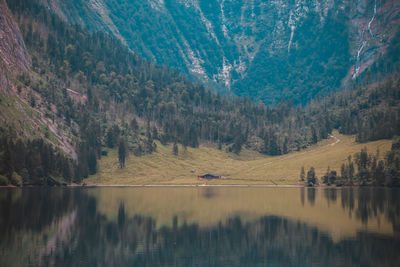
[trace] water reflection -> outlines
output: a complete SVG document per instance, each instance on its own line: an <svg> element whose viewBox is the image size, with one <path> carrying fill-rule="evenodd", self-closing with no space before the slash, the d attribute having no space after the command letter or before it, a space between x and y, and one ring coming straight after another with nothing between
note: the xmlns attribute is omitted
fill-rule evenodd
<svg viewBox="0 0 400 267"><path fill-rule="evenodd" d="M223 266L227 265L242 266L397 266L400 261L400 239L398 233L400 209L399 191L391 189L357 189L349 188L328 190L297 188L293 189L217 188L202 188L186 189L180 188L140 189L136 188L66 189L29 188L25 189L1 189L0 194L0 266L162 266ZM330 213L337 217L342 213L342 218L332 221L336 231L347 232L350 224L355 235L336 238L329 230L332 225L327 225L321 217ZM207 208L218 214L213 217L206 213L207 221L202 216ZM364 226L376 221L382 225L378 229ZM384 226L385 222L390 226L391 233ZM365 227L359 229L358 222Z"/></svg>
<svg viewBox="0 0 400 267"><path fill-rule="evenodd" d="M216 198L218 193L218 192L217 188L213 187L204 187L206 188L201 188L203 189L199 191L200 195L205 198Z"/></svg>
<svg viewBox="0 0 400 267"><path fill-rule="evenodd" d="M392 224L393 230L396 234L400 234L400 193L399 189L379 188L365 188L357 189L357 193L355 193L355 189L352 188L341 190L342 207L349 210L349 216L352 216L353 210L356 217L366 224L372 219L380 219L380 214L384 214L386 219Z"/></svg>
<svg viewBox="0 0 400 267"><path fill-rule="evenodd" d="M301 202L302 206L304 206L305 200L305 188L303 187L301 188L300 189Z"/></svg>
<svg viewBox="0 0 400 267"><path fill-rule="evenodd" d="M317 189L313 188L307 188L307 198L309 203L313 206L315 204L315 200L317 192Z"/></svg>
<svg viewBox="0 0 400 267"><path fill-rule="evenodd" d="M337 198L337 194L338 190L334 188L328 188L324 190L323 189L325 199L327 200L328 204L329 206L330 204L331 203L336 203Z"/></svg>

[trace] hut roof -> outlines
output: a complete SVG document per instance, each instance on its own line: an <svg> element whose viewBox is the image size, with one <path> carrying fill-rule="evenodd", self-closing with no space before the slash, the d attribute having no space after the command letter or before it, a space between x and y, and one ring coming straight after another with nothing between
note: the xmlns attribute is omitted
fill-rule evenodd
<svg viewBox="0 0 400 267"><path fill-rule="evenodd" d="M208 174L210 173L206 174L198 177L201 178L212 179L216 179L220 178L220 175L214 174Z"/></svg>

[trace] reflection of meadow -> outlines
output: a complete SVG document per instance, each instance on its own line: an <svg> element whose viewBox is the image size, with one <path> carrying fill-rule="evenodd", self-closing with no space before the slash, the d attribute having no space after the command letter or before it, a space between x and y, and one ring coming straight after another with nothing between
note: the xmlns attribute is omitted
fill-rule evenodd
<svg viewBox="0 0 400 267"><path fill-rule="evenodd" d="M400 237L392 233L392 225L386 218L398 222L400 211L398 190L369 188L365 189L254 188L206 188L55 188L7 189L0 193L0 266L244 266L396 266L400 259Z"/></svg>
<svg viewBox="0 0 400 267"><path fill-rule="evenodd" d="M159 228L165 225L171 226L172 217L177 216L181 222L196 223L202 226L213 226L229 217L238 216L245 221L250 221L266 215L280 216L301 221L316 226L322 230L329 232L335 240L355 235L360 231L366 230L372 232L388 234L393 234L393 225L384 212L388 209L389 203L380 203L381 209L371 208L367 219L363 218L365 199L361 204L357 203L359 197L363 198L367 191L355 189L349 189L279 188L272 188L194 187L182 188L178 187L168 188L159 187L151 188L130 188L111 187L107 188L94 188L88 189L88 194L97 198L99 212L105 215L112 220L116 220L119 204L123 202L128 216L139 214L145 216L150 216L156 220Z"/></svg>

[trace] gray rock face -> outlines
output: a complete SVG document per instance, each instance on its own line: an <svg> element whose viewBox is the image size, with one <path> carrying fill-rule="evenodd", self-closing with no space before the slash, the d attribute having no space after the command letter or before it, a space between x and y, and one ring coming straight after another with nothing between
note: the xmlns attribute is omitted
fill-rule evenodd
<svg viewBox="0 0 400 267"><path fill-rule="evenodd" d="M4 0L0 0L0 90L4 92L6 91L9 85L8 73L14 69L25 71L29 68L31 63L31 59L27 51L21 34L18 26L14 20L10 11L7 6Z"/></svg>
<svg viewBox="0 0 400 267"><path fill-rule="evenodd" d="M80 23L92 30L102 30L114 35L140 54L158 63L174 67L203 81L218 85L221 88L270 103L289 98L297 102L304 102L316 95L326 93L357 77L381 55L385 53L388 43L399 23L400 1L392 0L295 0L291 1L281 0L209 0L75 0L71 1L49 0L41 1L70 23Z"/></svg>

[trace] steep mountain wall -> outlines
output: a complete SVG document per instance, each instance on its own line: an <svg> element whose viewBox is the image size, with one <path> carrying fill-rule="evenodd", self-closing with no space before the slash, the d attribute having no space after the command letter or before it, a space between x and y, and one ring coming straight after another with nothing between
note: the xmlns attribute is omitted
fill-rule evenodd
<svg viewBox="0 0 400 267"><path fill-rule="evenodd" d="M7 4L6 0L0 0L0 101L3 105L0 106L0 129L9 128L15 130L14 134L26 139L42 138L52 145L57 146L72 157L76 159L76 153L74 148L71 144L72 140L65 136L70 134L70 130L65 126L64 122L48 118L50 117L56 118L56 107L53 114L51 108L46 107L42 98L32 87L35 86L37 91L37 81L44 82L38 74L33 74L32 67L32 60L25 43L21 30L17 22L19 19L14 17ZM20 76L24 76L29 83L22 83Z"/></svg>
<svg viewBox="0 0 400 267"><path fill-rule="evenodd" d="M210 1L190 0L76 0L70 1L42 0L43 3L69 22L85 24L90 30L102 30L113 34L126 43L132 50L136 50L142 55L158 63L174 67L202 80L216 84L239 95L248 96L271 103L287 98L304 103L317 94L326 93L357 77L381 55L385 53L388 43L399 23L400 1L392 0L295 0L291 1L277 0L270 1L254 0L214 0Z"/></svg>
<svg viewBox="0 0 400 267"><path fill-rule="evenodd" d="M27 51L21 34L19 28L17 24L14 20L5 0L0 0L0 91L5 92L9 85L9 79L8 74L12 69L16 69L26 71L29 67L31 63L31 59Z"/></svg>

